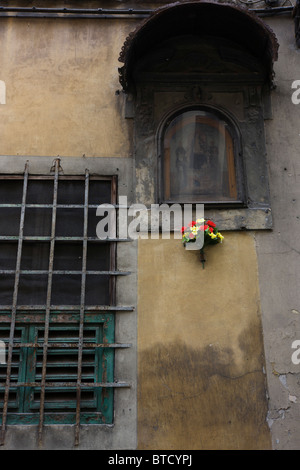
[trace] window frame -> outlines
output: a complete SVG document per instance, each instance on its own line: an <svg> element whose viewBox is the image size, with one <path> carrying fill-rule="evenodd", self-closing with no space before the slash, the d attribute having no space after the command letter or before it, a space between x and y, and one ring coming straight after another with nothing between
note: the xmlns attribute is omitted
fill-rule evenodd
<svg viewBox="0 0 300 470"><path fill-rule="evenodd" d="M116 277L120 275L128 275L132 273L124 272L116 270L116 242L121 241L128 241L123 239L100 240L94 237L95 241L102 243L110 243L111 247L109 276L111 280L110 295L110 300L109 305L101 305L84 307L77 311L80 324L83 324L83 319L85 315L89 317L89 321L95 320L95 313L102 318L100 321L104 326L112 317L115 322L115 313L122 311L132 311L134 307L129 307L116 305ZM81 179L87 180L87 175L90 174L91 179L104 180L110 180L112 191L112 202L116 205L117 189L117 175L111 174L99 176L93 174L85 169L85 176L79 175L68 175L60 174L59 158L55 162L55 173L50 175L29 175L28 166L28 162L26 162L24 174L2 174L3 179L17 180L17 179L29 181L31 177L35 179L58 181L59 178L72 180ZM94 345L97 348L102 348L106 355L114 356L116 350L120 348L130 348L132 345L125 343L115 343L111 333L104 338L103 343ZM92 385L93 388L103 386L112 396L114 388L127 388L131 386L128 383L115 380L112 370L107 375L106 383L96 383ZM16 317L18 306L14 305L9 310L14 311L14 319L10 318L9 312L2 308L2 314L6 315L6 321L10 326L11 335L8 344L9 349L13 350L13 342ZM76 446L79 442L79 427L82 423L80 419L80 406L79 413L76 412L76 419L75 442ZM1 439L3 445L5 435L7 420L7 407L2 418ZM63 318L68 311L72 315L74 315L73 307L68 305L60 313ZM113 424L114 416L113 409L110 413L111 418L101 420L101 424ZM45 422L43 415L39 424L39 438L41 438ZM44 314L37 307L32 308L35 319ZM5 385L9 394L10 384L10 369ZM82 350L84 346L83 339L79 339L78 346L78 350ZM26 200L24 204L24 191L23 196L21 215L25 210ZM21 222L20 225L20 233L17 239L18 245L23 236L21 233ZM29 308L21 308L23 316L26 317L26 311ZM28 348L33 347L32 343L27 343L23 346ZM86 241L86 234L81 238L84 244ZM77 386L77 390L80 390L81 385L80 380ZM64 424L61 420L59 424Z"/></svg>
<svg viewBox="0 0 300 470"><path fill-rule="evenodd" d="M270 91L256 76L250 77L245 81L239 75L232 81L227 77L222 81L218 76L198 77L196 83L194 79L170 79L166 82L163 76L155 81L147 78L136 84L137 93L127 98L134 101L134 112L126 116L134 120L135 137L134 141L135 185L135 198L136 202L150 208L152 204L159 204L161 192L160 169L161 160L160 135L162 126L168 116L173 114L178 109L197 105L212 108L219 110L236 124L241 137L239 150L242 154L242 166L245 188L244 187L245 203L238 205L226 205L219 207L204 204L206 217L215 220L220 230L270 230L273 226L270 198L269 177L265 132L265 120L271 119Z"/></svg>
<svg viewBox="0 0 300 470"><path fill-rule="evenodd" d="M203 203L208 208L218 208L237 207L235 208L245 207L247 198L246 191L245 175L243 162L242 141L240 130L233 117L227 112L216 107L199 104L191 104L182 106L176 108L163 117L158 127L156 138L157 142L158 166L158 199L159 203L176 204L181 204L188 203L194 205ZM227 124L227 129L232 139L233 147L233 159L236 183L237 200L206 200L195 198L190 201L182 201L170 198L165 198L164 185L164 138L167 130L172 121L182 114L191 111L202 111L210 114L223 121Z"/></svg>

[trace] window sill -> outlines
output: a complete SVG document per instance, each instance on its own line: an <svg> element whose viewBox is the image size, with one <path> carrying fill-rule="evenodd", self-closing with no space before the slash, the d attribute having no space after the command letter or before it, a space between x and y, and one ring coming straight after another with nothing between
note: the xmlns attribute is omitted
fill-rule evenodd
<svg viewBox="0 0 300 470"><path fill-rule="evenodd" d="M204 207L204 218L213 220L220 231L264 230L272 230L272 216L271 209L266 206L255 207L249 207L216 209ZM167 232L178 232L183 224L183 209L177 204L178 210L176 220L177 226L175 230L174 225L174 216L170 214L176 214L176 209L172 209L171 205L165 204L170 207L162 217L162 208L163 204L156 206L153 213L150 206L138 210L138 216L139 226L135 227L137 233L143 233L143 237L151 236L156 238L158 233ZM196 219L200 216L199 211L197 215L196 209L191 211L191 221Z"/></svg>
<svg viewBox="0 0 300 470"><path fill-rule="evenodd" d="M205 210L205 217L214 220L220 230L268 230L272 229L272 213L270 207L243 207L245 208L209 209Z"/></svg>

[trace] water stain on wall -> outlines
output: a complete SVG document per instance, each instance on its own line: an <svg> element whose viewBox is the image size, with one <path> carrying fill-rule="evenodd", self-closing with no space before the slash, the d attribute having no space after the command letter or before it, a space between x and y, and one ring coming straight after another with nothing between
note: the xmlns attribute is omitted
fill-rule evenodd
<svg viewBox="0 0 300 470"><path fill-rule="evenodd" d="M266 449L270 448L269 430L266 423L267 410L265 380L261 363L249 369L245 363L245 367L236 366L234 352L229 348L219 349L211 344L196 349L180 341L169 344L158 344L139 354L138 435L140 449Z"/></svg>

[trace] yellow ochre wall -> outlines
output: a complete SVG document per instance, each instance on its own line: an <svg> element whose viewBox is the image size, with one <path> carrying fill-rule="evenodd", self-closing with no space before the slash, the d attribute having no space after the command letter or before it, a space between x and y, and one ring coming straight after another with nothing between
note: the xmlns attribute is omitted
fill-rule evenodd
<svg viewBox="0 0 300 470"><path fill-rule="evenodd" d="M135 26L110 20L100 21L89 20L39 19L0 19L0 79L6 82L6 105L0 108L0 155L72 156L127 157L130 151L129 124L123 117L123 101L116 92L121 89L118 78L118 56L127 34L126 26L129 30Z"/></svg>
<svg viewBox="0 0 300 470"><path fill-rule="evenodd" d="M267 415L262 335L255 245L253 235L246 233L224 233L225 239L222 244L206 248L207 260L203 270L197 251L185 251L180 240L140 240L138 262L139 281L138 290L138 441L140 449L266 449L270 448L269 430L265 420Z"/></svg>

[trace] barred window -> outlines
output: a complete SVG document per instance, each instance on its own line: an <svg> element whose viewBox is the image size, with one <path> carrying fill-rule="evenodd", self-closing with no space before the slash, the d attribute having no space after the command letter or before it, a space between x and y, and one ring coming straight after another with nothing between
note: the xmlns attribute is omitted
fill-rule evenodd
<svg viewBox="0 0 300 470"><path fill-rule="evenodd" d="M75 424L75 443L78 443L80 424L113 424L114 388L130 386L114 378L114 349L130 345L115 343L115 312L123 307L116 307L116 275L127 274L116 270L116 239L99 240L96 236L96 226L99 220L95 209L102 203L116 204L117 181L115 177L98 177L89 175L88 171L82 176L65 176L59 173L59 160L56 160L54 174L49 176L32 176L27 165L24 176L1 176L0 186L0 339L6 343L6 364L0 364L0 406L2 410L2 442L7 424L39 424L39 441L42 437L44 424Z"/></svg>

